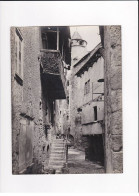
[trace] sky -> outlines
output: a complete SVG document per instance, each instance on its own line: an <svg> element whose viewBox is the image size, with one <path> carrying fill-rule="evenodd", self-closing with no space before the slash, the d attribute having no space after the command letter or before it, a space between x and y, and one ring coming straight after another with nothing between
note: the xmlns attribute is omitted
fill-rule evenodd
<svg viewBox="0 0 139 196"><path fill-rule="evenodd" d="M87 50L90 51L95 48L95 46L99 44L100 42L99 30L99 26L71 26L70 28L71 36L71 38L73 34L75 31L79 31L77 32L81 35L82 39L86 40L88 44L87 45Z"/></svg>

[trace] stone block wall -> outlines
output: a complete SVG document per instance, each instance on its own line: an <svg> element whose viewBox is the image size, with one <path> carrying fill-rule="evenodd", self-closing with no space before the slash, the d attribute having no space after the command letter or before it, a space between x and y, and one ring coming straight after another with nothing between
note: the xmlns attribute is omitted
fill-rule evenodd
<svg viewBox="0 0 139 196"><path fill-rule="evenodd" d="M122 127L122 73L121 40L121 26L105 26L104 28L104 32L103 36L101 33L101 35L104 40L104 84L104 88L105 112L105 161L106 173L122 173L123 171L123 149L122 134L123 136Z"/></svg>
<svg viewBox="0 0 139 196"><path fill-rule="evenodd" d="M32 162L36 165L32 167L38 169L37 163L39 166L39 168L45 164L47 157L47 146L48 142L45 135L44 121L43 114L42 105L40 104L44 98L42 91L40 71L40 67L38 59L38 56L42 47L41 42L41 36L39 27L21 27L19 28L23 38L22 62L23 64L23 86L17 83L15 79L15 32L16 28L12 27L11 30L11 70L12 76L11 74L12 90L12 162L13 174L17 174L20 172L19 165L20 158L19 154L20 146L19 142L21 139L21 122L24 118L25 121L31 120L34 125L33 129L31 133L32 134L29 146L32 147L33 153L32 158ZM26 127L26 131L28 131L28 124ZM35 174L35 169L33 169L33 170Z"/></svg>

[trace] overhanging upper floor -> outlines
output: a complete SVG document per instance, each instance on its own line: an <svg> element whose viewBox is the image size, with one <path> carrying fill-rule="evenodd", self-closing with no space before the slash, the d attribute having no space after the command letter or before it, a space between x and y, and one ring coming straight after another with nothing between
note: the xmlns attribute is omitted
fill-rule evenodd
<svg viewBox="0 0 139 196"><path fill-rule="evenodd" d="M41 67L41 75L42 83L44 88L47 92L49 97L53 99L64 99L66 98L65 87L65 83L64 68L62 58L59 50L53 50L43 49L40 51L40 55L39 59Z"/></svg>

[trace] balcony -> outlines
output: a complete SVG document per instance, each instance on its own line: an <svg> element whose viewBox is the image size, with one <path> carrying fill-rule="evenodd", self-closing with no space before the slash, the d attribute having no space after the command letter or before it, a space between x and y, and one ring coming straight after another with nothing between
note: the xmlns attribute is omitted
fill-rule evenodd
<svg viewBox="0 0 139 196"><path fill-rule="evenodd" d="M41 74L42 84L49 97L49 98L56 99L65 99L66 97L65 90L66 92L65 83L64 68L61 55L59 50L53 50L43 49L40 51L39 62L40 60L41 70Z"/></svg>

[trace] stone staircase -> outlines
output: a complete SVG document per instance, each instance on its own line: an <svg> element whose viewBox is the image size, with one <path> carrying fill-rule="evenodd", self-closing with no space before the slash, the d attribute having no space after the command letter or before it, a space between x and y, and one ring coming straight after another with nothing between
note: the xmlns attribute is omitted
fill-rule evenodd
<svg viewBox="0 0 139 196"><path fill-rule="evenodd" d="M56 174L61 173L62 168L64 167L64 163L66 163L66 146L65 148L66 142L62 139L58 139L54 138L52 143L50 155L48 166L49 169L51 170L55 170L55 172Z"/></svg>

